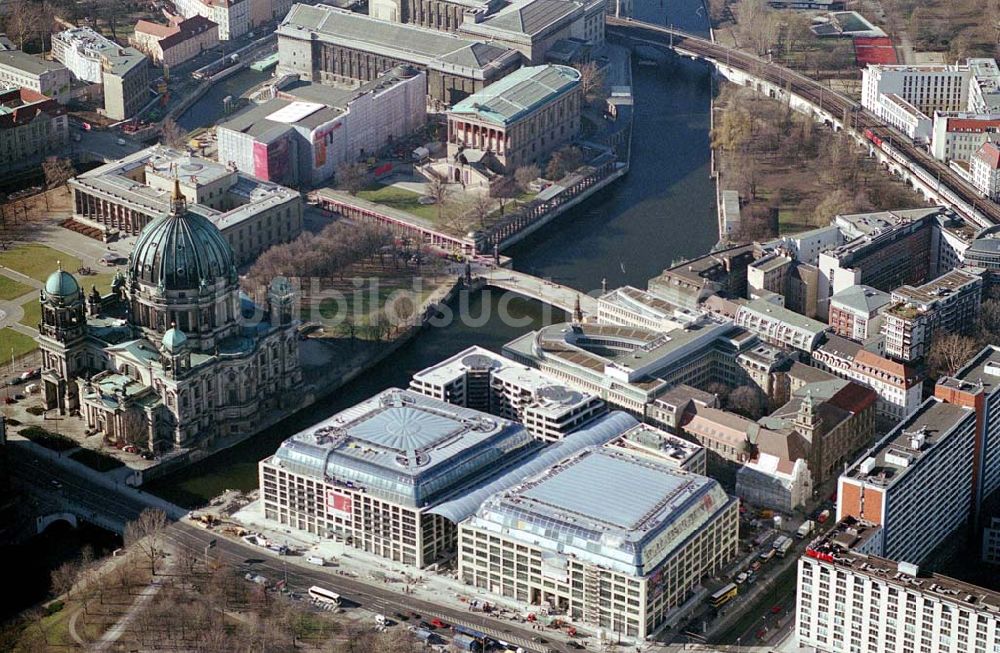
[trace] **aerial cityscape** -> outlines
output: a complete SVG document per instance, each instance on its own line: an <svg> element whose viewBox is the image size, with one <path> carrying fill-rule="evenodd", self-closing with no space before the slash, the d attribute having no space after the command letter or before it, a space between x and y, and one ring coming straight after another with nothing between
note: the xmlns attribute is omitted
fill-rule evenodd
<svg viewBox="0 0 1000 653"><path fill-rule="evenodd" d="M1000 653L1000 0L106 0L11 0L0 3L0 562L7 588L0 601L0 651L446 653L665 653L676 651L815 653Z"/></svg>

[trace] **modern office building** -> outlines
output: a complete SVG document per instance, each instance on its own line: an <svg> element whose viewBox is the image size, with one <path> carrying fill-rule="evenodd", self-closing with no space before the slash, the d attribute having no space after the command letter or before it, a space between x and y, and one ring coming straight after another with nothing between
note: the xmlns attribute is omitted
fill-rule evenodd
<svg viewBox="0 0 1000 653"><path fill-rule="evenodd" d="M299 193L288 188L256 179L229 166L158 144L77 176L67 182L73 194L74 219L103 233L110 232L135 235L154 220L168 214L171 206L170 193L176 177L187 202L187 210L203 216L220 230L233 252L238 266L251 261L270 246L292 240L302 231L302 201Z"/></svg>
<svg viewBox="0 0 1000 653"><path fill-rule="evenodd" d="M974 457L976 437L976 413L973 409L930 398L853 464L839 479L837 513L838 521L847 517L869 521L882 527L867 549L869 553L894 559L921 564L934 549L957 529L966 524L974 510Z"/></svg>
<svg viewBox="0 0 1000 653"><path fill-rule="evenodd" d="M166 25L143 20L138 21L133 34L130 38L130 42L135 48L148 55L154 63L170 68L181 64L199 55L206 50L219 46L219 30L217 24L201 15L196 15L186 19L176 18Z"/></svg>
<svg viewBox="0 0 1000 653"><path fill-rule="evenodd" d="M1000 346L988 345L952 376L939 379L935 389L935 395L938 399L975 410L977 417L973 463L975 480L974 497L977 515L981 507L1000 487Z"/></svg>
<svg viewBox="0 0 1000 653"><path fill-rule="evenodd" d="M827 325L797 313L767 298L760 298L741 304L737 312L735 324L755 334L765 342L778 346L785 347L809 353L814 350L826 336L828 329Z"/></svg>
<svg viewBox="0 0 1000 653"><path fill-rule="evenodd" d="M882 334L885 338L885 351L887 356L905 362L921 360L928 353L934 333L939 329L946 333L965 333L973 327L979 315L983 290L982 275L956 269L948 272L927 283L917 287L906 285L892 291L891 299L893 303L885 309L883 315Z"/></svg>
<svg viewBox="0 0 1000 653"><path fill-rule="evenodd" d="M262 180L291 185L315 185L331 180L338 165L367 159L394 142L402 140L426 124L426 74L408 66L399 66L352 90L299 81L274 89L274 98L260 104L254 104L217 126L218 159L234 165L239 170Z"/></svg>
<svg viewBox="0 0 1000 653"><path fill-rule="evenodd" d="M983 537L981 551L981 557L984 562L996 565L1000 564L1000 516L992 516L983 530Z"/></svg>
<svg viewBox="0 0 1000 653"><path fill-rule="evenodd" d="M0 88L0 169L9 170L26 167L39 167L46 156L63 154L69 140L68 120L65 107L55 101L26 88Z"/></svg>
<svg viewBox="0 0 1000 653"><path fill-rule="evenodd" d="M659 411L655 401L675 385L686 384L701 388L715 381L731 386L750 385L769 387L785 361L780 354L751 334L728 323L712 322L666 333L630 327L598 324L555 324L524 335L504 346L504 355L516 361L539 369L575 389L596 395L611 405L648 418L658 425L668 426L657 418ZM769 362L766 367L758 366L760 357L743 355L762 347Z"/></svg>
<svg viewBox="0 0 1000 653"><path fill-rule="evenodd" d="M595 447L552 461L552 465L489 497L459 528L459 579L472 586L525 603L548 606L548 614L562 614L594 627L643 639L669 624L704 576L716 574L738 553L738 504L715 480L679 470L671 464L617 447Z"/></svg>
<svg viewBox="0 0 1000 653"><path fill-rule="evenodd" d="M840 233L841 242L834 246L827 246L818 253L819 283L817 301L820 317L827 319L830 296L856 285L867 285L887 293L905 284L920 284L960 265L965 251L976 231L952 211L941 207L836 216L833 223Z"/></svg>
<svg viewBox="0 0 1000 653"><path fill-rule="evenodd" d="M196 16L202 16L218 25L218 37L222 40L229 40L239 38L248 32L251 27L251 5L257 0L175 0L174 5L177 12L185 18L192 18Z"/></svg>
<svg viewBox="0 0 1000 653"><path fill-rule="evenodd" d="M35 55L31 55L15 49L0 50L0 85L24 88L64 104L69 100L72 77L68 68L56 61L49 61Z"/></svg>
<svg viewBox="0 0 1000 653"><path fill-rule="evenodd" d="M853 285L831 296L828 321L829 325L835 334L862 344L879 334L881 329L881 312L891 301L891 296L887 293L866 285Z"/></svg>
<svg viewBox="0 0 1000 653"><path fill-rule="evenodd" d="M669 331L704 322L704 317L700 312L677 306L649 292L630 286L624 286L598 296L598 322L628 327L635 327L659 331Z"/></svg>
<svg viewBox="0 0 1000 653"><path fill-rule="evenodd" d="M850 379L874 389L878 396L877 411L882 418L896 422L908 416L918 408L922 401L922 377L915 368L864 349L860 344L832 334L828 339L813 352L811 358L812 364L843 378Z"/></svg>
<svg viewBox="0 0 1000 653"><path fill-rule="evenodd" d="M553 151L575 139L579 133L582 98L581 75L574 67L545 65L519 69L455 104L447 113L448 178L464 185L488 185L490 177L499 174L511 174L519 167L532 164L543 165Z"/></svg>
<svg viewBox="0 0 1000 653"><path fill-rule="evenodd" d="M543 440L557 440L578 429L607 412L606 404L595 395L570 389L556 379L536 369L528 367L479 347L471 347L414 375L410 383L411 390L446 402L492 414L511 420L521 422L532 435Z"/></svg>
<svg viewBox="0 0 1000 653"><path fill-rule="evenodd" d="M450 106L502 78L520 66L521 54L510 48L417 26L387 22L356 13L323 5L313 6L296 3L278 28L278 74L298 75L304 80L322 83L372 81L388 70L402 64L410 64L427 75L427 94L437 106Z"/></svg>
<svg viewBox="0 0 1000 653"><path fill-rule="evenodd" d="M949 577L921 572L918 566L905 559L888 559L865 551L869 541L878 536L878 524L847 518L825 535L812 542L798 562L798 575L795 632L801 649L826 653L898 653L904 651L928 653L988 652L1000 648L1000 594Z"/></svg>
<svg viewBox="0 0 1000 653"><path fill-rule="evenodd" d="M295 297L285 283L271 287L266 306L258 307L242 299L232 250L215 225L201 215L189 211L176 179L169 212L143 229L130 256L126 274L117 276L108 295L101 296L96 289L86 295L73 275L60 269L50 274L40 295L41 318L36 339L41 350L41 380L45 408L59 410L60 414L79 412L89 432L101 434L106 440L159 452L177 448L195 449L254 434L300 403L302 382L297 325L292 318ZM251 324L243 317L246 309L261 318Z"/></svg>
<svg viewBox="0 0 1000 653"><path fill-rule="evenodd" d="M104 98L104 113L108 118L119 121L129 119L151 100L149 85L149 61L143 53L131 47L122 47L88 27L69 29L52 35L52 55L67 67L73 75L79 79L101 85Z"/></svg>
<svg viewBox="0 0 1000 653"><path fill-rule="evenodd" d="M927 116L933 115L935 111L964 111L968 109L970 85L973 70L967 65L870 65L862 70L862 106L873 112L880 118L887 121L893 117L887 112L881 96L895 95L912 106L919 112Z"/></svg>
<svg viewBox="0 0 1000 653"><path fill-rule="evenodd" d="M337 540L355 548L416 567L424 567L458 552L457 525L475 513L487 498L507 490L565 458L610 441L636 425L636 421L622 412L605 415L548 447L515 422L405 390L389 389L287 439L274 454L258 463L263 516L286 527Z"/></svg>

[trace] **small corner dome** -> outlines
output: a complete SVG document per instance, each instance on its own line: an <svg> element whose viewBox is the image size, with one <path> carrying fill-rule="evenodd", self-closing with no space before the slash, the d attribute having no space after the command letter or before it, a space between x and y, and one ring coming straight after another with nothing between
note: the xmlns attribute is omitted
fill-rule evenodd
<svg viewBox="0 0 1000 653"><path fill-rule="evenodd" d="M186 335L180 329L173 327L166 331L162 339L162 345L165 351L172 352L177 352L184 346L188 339Z"/></svg>
<svg viewBox="0 0 1000 653"><path fill-rule="evenodd" d="M44 290L47 296L60 299L66 302L73 301L79 298L81 293L80 286L72 274L60 269L51 274L46 281Z"/></svg>

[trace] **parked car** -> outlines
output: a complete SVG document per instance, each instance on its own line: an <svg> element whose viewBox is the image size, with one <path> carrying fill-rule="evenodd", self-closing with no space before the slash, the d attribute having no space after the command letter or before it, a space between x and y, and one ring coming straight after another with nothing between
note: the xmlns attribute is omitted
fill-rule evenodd
<svg viewBox="0 0 1000 653"><path fill-rule="evenodd" d="M40 378L40 369L36 368L24 372L18 377L22 381L26 381L35 379Z"/></svg>

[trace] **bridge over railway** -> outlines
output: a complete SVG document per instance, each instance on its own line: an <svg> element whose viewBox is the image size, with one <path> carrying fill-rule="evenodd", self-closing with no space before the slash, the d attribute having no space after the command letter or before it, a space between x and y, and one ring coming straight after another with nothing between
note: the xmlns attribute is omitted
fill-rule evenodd
<svg viewBox="0 0 1000 653"><path fill-rule="evenodd" d="M669 49L680 55L708 62L730 81L752 87L775 98L787 99L795 109L813 114L836 129L847 129L857 140L865 142L873 156L919 191L931 202L946 205L983 227L1000 223L1000 205L984 198L951 168L911 142L903 133L887 125L852 99L826 88L819 82L767 60L683 31L634 20L608 16L607 32L608 38L630 45L640 44Z"/></svg>

